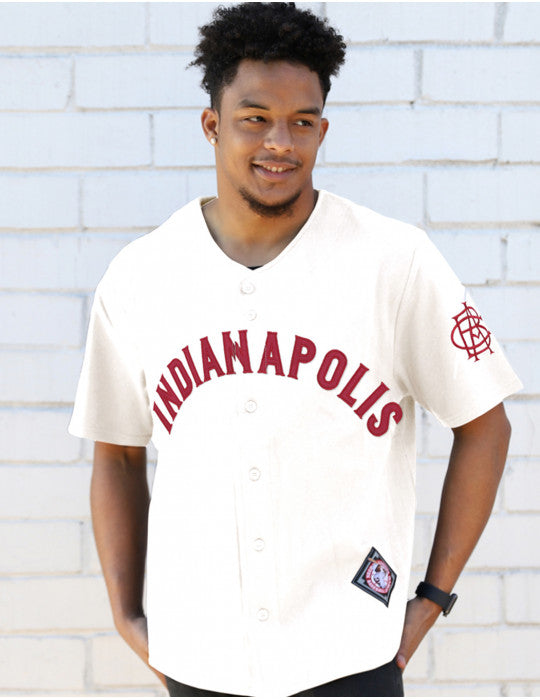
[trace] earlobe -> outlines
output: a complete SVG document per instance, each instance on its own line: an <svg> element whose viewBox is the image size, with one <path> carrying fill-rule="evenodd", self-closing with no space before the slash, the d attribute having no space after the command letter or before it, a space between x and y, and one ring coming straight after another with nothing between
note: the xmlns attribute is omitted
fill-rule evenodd
<svg viewBox="0 0 540 700"><path fill-rule="evenodd" d="M214 145L217 140L217 137L219 129L219 115L217 111L211 108L205 108L201 115L201 124L206 138Z"/></svg>

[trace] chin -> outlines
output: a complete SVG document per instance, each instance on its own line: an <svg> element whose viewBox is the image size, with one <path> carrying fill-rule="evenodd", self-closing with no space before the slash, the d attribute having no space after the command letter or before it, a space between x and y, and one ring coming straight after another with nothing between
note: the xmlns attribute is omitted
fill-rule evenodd
<svg viewBox="0 0 540 700"><path fill-rule="evenodd" d="M249 192L242 187L239 192L252 211L262 217L268 218L272 218L284 216L292 216L294 206L301 194L301 189L289 197L279 202L271 203L263 201Z"/></svg>

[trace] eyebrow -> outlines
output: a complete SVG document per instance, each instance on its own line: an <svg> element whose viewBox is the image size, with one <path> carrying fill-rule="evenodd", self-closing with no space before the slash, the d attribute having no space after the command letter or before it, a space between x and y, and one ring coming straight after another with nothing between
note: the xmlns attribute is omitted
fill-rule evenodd
<svg viewBox="0 0 540 700"><path fill-rule="evenodd" d="M266 111L270 111L270 108L259 104L252 101L246 98L242 100L238 103L237 108L248 108L261 110ZM307 108L295 110L297 114L309 114L317 116L321 115L321 110L317 107L309 107Z"/></svg>

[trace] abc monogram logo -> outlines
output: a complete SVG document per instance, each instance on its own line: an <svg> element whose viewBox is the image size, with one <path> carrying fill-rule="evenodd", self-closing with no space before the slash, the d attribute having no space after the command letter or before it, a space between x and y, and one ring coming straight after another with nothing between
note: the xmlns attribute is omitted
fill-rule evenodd
<svg viewBox="0 0 540 700"><path fill-rule="evenodd" d="M455 323L451 333L451 341L457 348L466 350L468 354L468 359L474 358L475 362L479 360L479 356L483 353L488 351L492 355L491 344L491 332L481 323L482 318L474 308L463 301L463 308L460 313L452 317Z"/></svg>

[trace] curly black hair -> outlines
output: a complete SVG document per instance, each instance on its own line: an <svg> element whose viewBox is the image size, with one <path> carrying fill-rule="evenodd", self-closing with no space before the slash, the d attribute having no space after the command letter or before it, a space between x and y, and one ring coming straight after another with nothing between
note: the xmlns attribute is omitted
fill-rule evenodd
<svg viewBox="0 0 540 700"><path fill-rule="evenodd" d="M231 7L218 7L213 14L212 22L199 28L201 39L195 50L195 59L189 66L199 66L205 70L201 86L210 95L211 107L218 109L223 88L234 80L239 62L245 58L265 61L284 60L305 65L319 76L324 102L330 89L330 77L336 75L344 61L346 46L342 37L322 19L307 10L299 10L293 2L245 2Z"/></svg>

